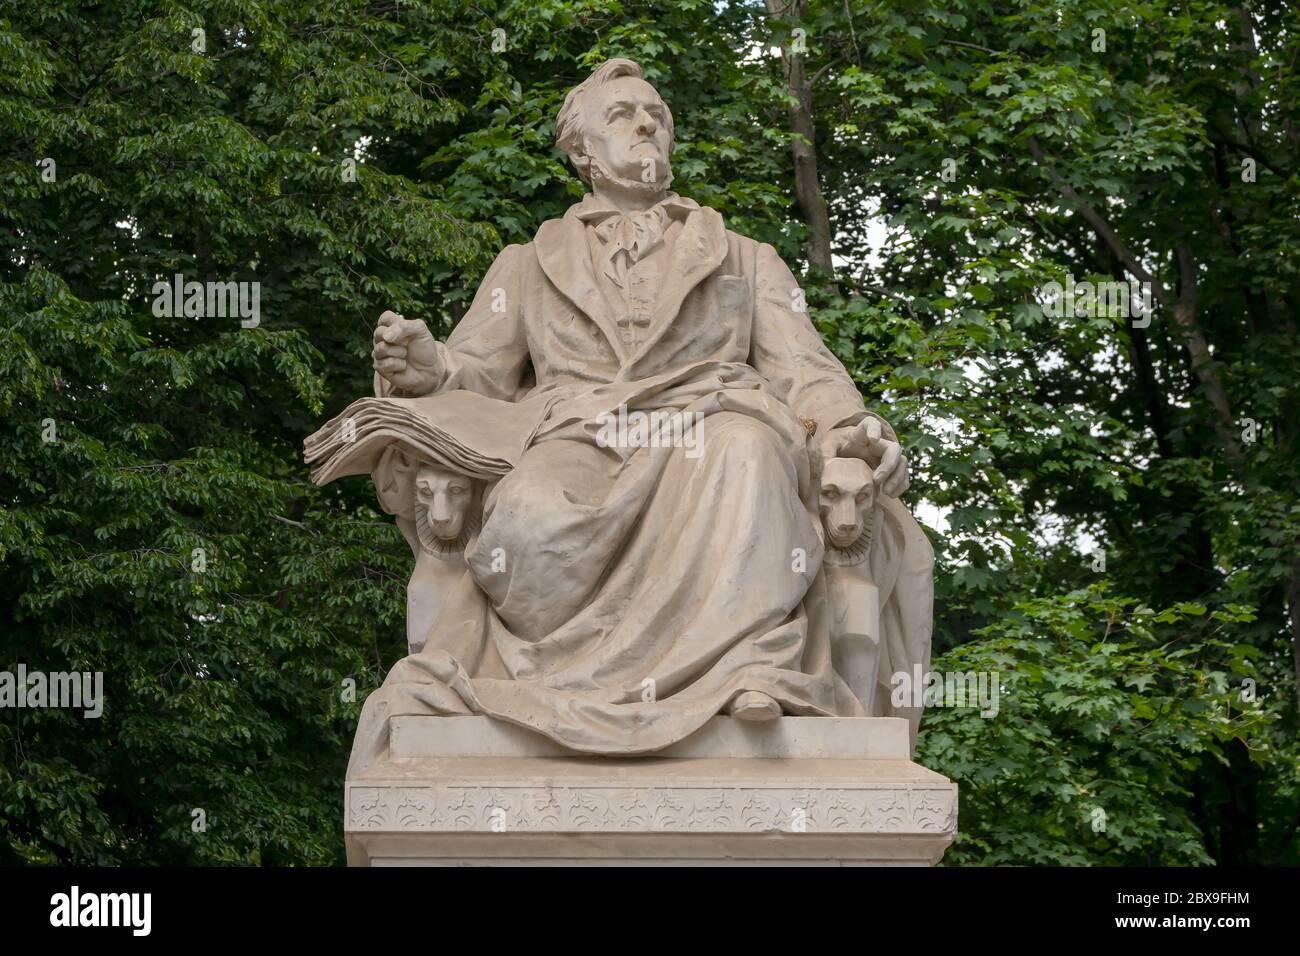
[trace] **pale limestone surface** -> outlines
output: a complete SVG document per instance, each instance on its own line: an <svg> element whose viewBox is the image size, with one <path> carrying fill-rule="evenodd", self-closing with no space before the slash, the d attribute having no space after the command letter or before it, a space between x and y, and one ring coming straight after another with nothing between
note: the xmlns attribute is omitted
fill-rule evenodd
<svg viewBox="0 0 1300 956"><path fill-rule="evenodd" d="M573 91L557 122L558 138L593 191L562 218L544 223L533 242L504 249L446 344L435 340L424 322L385 312L375 334L376 397L360 400L306 442L316 481L368 472L420 558L410 588L409 656L391 670L383 688L370 696L358 732L353 764L361 767L385 753L389 718L408 714L487 715L528 727L577 752L607 754L655 751L683 739L720 712L760 721L785 715L853 717L892 712L875 691L894 672L928 660L932 555L925 537L897 499L908 481L906 460L889 424L865 408L856 387L813 329L796 280L772 248L727 230L719 214L670 192L671 113L634 64L613 60ZM410 491L422 471L484 481L481 519L463 537L463 562L435 563L415 526L432 505ZM863 548L837 529L827 551L820 501L822 467L870 484L882 534L867 547L870 567L828 572L843 551ZM672 430L607 429L637 416L665 416Z"/></svg>
<svg viewBox="0 0 1300 956"><path fill-rule="evenodd" d="M698 758L878 759L907 760L910 754L906 721L895 718L810 718L788 717L772 722L741 721L725 717L714 717L688 738L653 753L653 757ZM546 757L573 756L567 748L531 731L488 718L476 717L396 717L392 721L391 756L400 758L435 757Z"/></svg>
<svg viewBox="0 0 1300 956"><path fill-rule="evenodd" d="M459 760L488 787L546 765L563 774L608 774L615 765L597 758L655 753L657 761L687 760L700 781L749 773L737 793L766 792L758 771L806 772L816 793L821 761L885 783L862 791L901 793L928 773L898 757L865 756L839 725L870 727L869 717L902 716L914 744L920 712L889 704L890 675L929 665L933 558L929 542L898 499L910 480L897 438L883 418L865 408L855 385L812 327L797 282L773 249L727 230L719 214L671 192L672 114L633 63L611 60L571 92L557 121L557 141L593 191L561 218L544 223L532 242L503 249L447 342L436 341L423 321L386 312L374 334L375 390L306 440L316 482L369 473L384 508L395 516L417 559L408 588L408 655L366 701L349 770L349 798L376 773L443 772ZM771 753L810 733L843 756L744 757L732 754L741 725L727 714L763 729ZM418 725L425 752L419 758L396 753ZM482 757L439 751L457 746L488 747ZM864 803L851 819L874 826ZM875 742L902 731L867 733Z"/></svg>
<svg viewBox="0 0 1300 956"><path fill-rule="evenodd" d="M487 718L399 718L392 753L347 782L345 815L350 865L661 864L934 865L954 837L957 808L956 786L907 760L906 723L888 718L787 718L756 725L721 716L663 754L615 758L566 756L555 744L527 731L501 733L502 724Z"/></svg>

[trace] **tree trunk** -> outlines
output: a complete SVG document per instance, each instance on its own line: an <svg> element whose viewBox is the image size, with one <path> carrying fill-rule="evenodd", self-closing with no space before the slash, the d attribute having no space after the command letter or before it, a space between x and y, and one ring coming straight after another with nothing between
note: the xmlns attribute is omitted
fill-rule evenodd
<svg viewBox="0 0 1300 956"><path fill-rule="evenodd" d="M783 47L781 53L787 87L792 99L788 108L792 137L791 148L794 167L795 191L800 211L811 232L806 248L809 264L830 275L834 274L831 253L832 237L827 205L819 183L815 143L815 130L812 108L812 87L805 71L802 55L788 45ZM806 8L806 0L765 0L766 7L773 20L796 19L802 16Z"/></svg>
<svg viewBox="0 0 1300 956"><path fill-rule="evenodd" d="M1297 699L1297 709L1300 709L1300 561L1295 561L1287 587L1287 606L1289 615L1293 646L1293 659Z"/></svg>
<svg viewBox="0 0 1300 956"><path fill-rule="evenodd" d="M1218 435L1229 458L1236 465L1244 464L1245 454L1237 439L1237 427L1222 379L1214 365L1208 344L1197 320L1197 288L1196 265L1189 246L1180 242L1175 248L1179 272L1179 296L1173 307L1173 319L1181 330L1191 359L1191 366L1213 410L1210 423Z"/></svg>

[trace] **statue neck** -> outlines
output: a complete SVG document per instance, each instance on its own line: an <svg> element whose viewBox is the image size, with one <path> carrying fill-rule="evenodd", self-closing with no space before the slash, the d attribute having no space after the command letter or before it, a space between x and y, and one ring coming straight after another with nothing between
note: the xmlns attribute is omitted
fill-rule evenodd
<svg viewBox="0 0 1300 956"><path fill-rule="evenodd" d="M666 186L656 191L642 190L624 188L619 184L603 180L596 180L592 187L593 194L600 203L614 208L625 215L650 209L665 198L667 191Z"/></svg>

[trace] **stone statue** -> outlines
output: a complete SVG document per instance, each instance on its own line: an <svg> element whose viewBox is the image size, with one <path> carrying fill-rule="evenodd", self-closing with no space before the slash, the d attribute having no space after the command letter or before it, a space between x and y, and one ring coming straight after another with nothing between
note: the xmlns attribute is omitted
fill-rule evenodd
<svg viewBox="0 0 1300 956"><path fill-rule="evenodd" d="M793 275L773 248L727 230L720 214L670 191L674 116L635 63L616 58L569 92L557 119L557 144L592 190L560 219L544 222L531 243L505 247L486 274L471 307L444 344L421 321L385 311L373 335L376 396L358 400L306 442L315 481L368 473L418 555L410 587L410 654L366 701L349 773L383 756L391 718L415 715L484 715L530 729L573 751L609 755L653 752L682 741L719 713L758 723L786 716L861 717L889 713L888 674L929 660L932 552L923 533L897 499L908 488L908 465L891 426L867 408L845 369L819 339Z"/></svg>
<svg viewBox="0 0 1300 956"><path fill-rule="evenodd" d="M423 648L429 631L440 615L450 593L466 574L464 551L478 531L482 484L455 470L430 461L412 461L399 443L389 444L375 473L385 475L387 480L376 485L381 505L394 516L416 559L415 567L408 584L407 613L407 636L409 653L416 654Z"/></svg>
<svg viewBox="0 0 1300 956"><path fill-rule="evenodd" d="M828 580L831 610L832 661L835 671L844 679L867 714L874 714L877 676L879 672L880 646L878 590L874 582L869 559L879 514L875 507L875 482L872 470L862 459L836 458L826 462L821 478L820 497L827 547L823 566Z"/></svg>

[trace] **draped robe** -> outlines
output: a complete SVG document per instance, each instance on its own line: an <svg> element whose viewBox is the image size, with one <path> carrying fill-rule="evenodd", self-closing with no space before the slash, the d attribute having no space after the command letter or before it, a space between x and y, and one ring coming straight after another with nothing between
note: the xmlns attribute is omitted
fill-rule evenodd
<svg viewBox="0 0 1300 956"><path fill-rule="evenodd" d="M675 225L653 294L653 308L631 317L603 290L589 242L593 196L541 227L532 243L505 247L485 276L471 306L441 350L447 377L433 396L404 395L382 382L381 393L436 421L447 394L466 389L493 402L466 427L497 448L510 444L509 471L486 493L480 530L465 552L468 570L432 627L421 652L401 660L365 704L354 747L353 773L378 757L386 747L388 718L405 714L485 714L530 728L577 751L612 754L654 751L688 736L743 691L764 691L792 715L864 716L861 706L832 668L821 528L817 509L818 442L829 429L857 423L869 414L854 384L809 321L796 280L773 248L727 230L719 213L669 193ZM610 447L599 439L601 418L619 410L684 411L699 416L699 447Z"/></svg>

